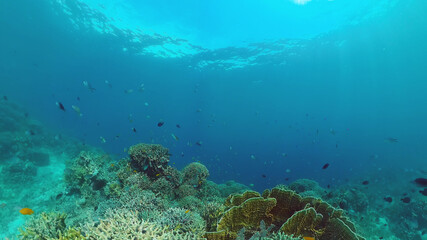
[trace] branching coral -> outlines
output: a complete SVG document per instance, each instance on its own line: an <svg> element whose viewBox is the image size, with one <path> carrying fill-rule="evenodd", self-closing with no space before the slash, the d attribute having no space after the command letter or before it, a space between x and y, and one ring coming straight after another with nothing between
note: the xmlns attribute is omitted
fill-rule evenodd
<svg viewBox="0 0 427 240"><path fill-rule="evenodd" d="M143 172L147 174L151 179L163 173L163 171L167 169L170 155L168 149L160 145L156 144L147 144L141 143L130 147L129 152L131 160L130 164L133 169L139 172Z"/></svg>
<svg viewBox="0 0 427 240"><path fill-rule="evenodd" d="M196 235L201 236L204 232L205 222L198 213L181 208L170 208L160 214L161 215L152 221L163 227L174 231L180 233L192 233Z"/></svg>
<svg viewBox="0 0 427 240"><path fill-rule="evenodd" d="M24 229L19 229L20 233L19 238L23 240L30 240L37 239L42 240L55 239L61 237L62 233L66 228L65 220L66 218L66 214L58 213L55 212L47 213L42 212L38 218L33 218L25 224Z"/></svg>

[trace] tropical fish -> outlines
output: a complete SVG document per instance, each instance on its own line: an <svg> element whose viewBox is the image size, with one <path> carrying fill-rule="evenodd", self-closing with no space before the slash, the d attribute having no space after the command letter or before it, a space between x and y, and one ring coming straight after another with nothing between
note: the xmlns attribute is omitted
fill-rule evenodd
<svg viewBox="0 0 427 240"><path fill-rule="evenodd" d="M96 89L92 87L92 85L87 81L83 81L83 86L87 88L90 92L94 92Z"/></svg>
<svg viewBox="0 0 427 240"><path fill-rule="evenodd" d="M132 128L132 131L136 133L137 132L136 128Z"/></svg>
<svg viewBox="0 0 427 240"><path fill-rule="evenodd" d="M425 178L417 178L413 181L418 185L424 187L426 187L427 185L427 179Z"/></svg>
<svg viewBox="0 0 427 240"><path fill-rule="evenodd" d="M410 203L411 199L408 197L404 197L406 198L402 198L401 201L404 203Z"/></svg>
<svg viewBox="0 0 427 240"><path fill-rule="evenodd" d="M155 175L156 177L160 176L160 173L158 173Z"/></svg>
<svg viewBox="0 0 427 240"><path fill-rule="evenodd" d="M315 240L315 238L313 237L303 237L304 240Z"/></svg>
<svg viewBox="0 0 427 240"><path fill-rule="evenodd" d="M191 210L186 210L185 213L189 213L190 211Z"/></svg>
<svg viewBox="0 0 427 240"><path fill-rule="evenodd" d="M28 208L22 208L19 212L23 215L32 215L34 212L32 209Z"/></svg>
<svg viewBox="0 0 427 240"><path fill-rule="evenodd" d="M112 84L107 80L104 81L106 85L107 84L110 88L112 88Z"/></svg>
<svg viewBox="0 0 427 240"><path fill-rule="evenodd" d="M100 136L100 139L102 143L106 143L106 139L104 137Z"/></svg>
<svg viewBox="0 0 427 240"><path fill-rule="evenodd" d="M123 91L127 94L133 93L134 90L132 89L128 89Z"/></svg>
<svg viewBox="0 0 427 240"><path fill-rule="evenodd" d="M177 136L172 133L171 135L174 140L178 141L179 139Z"/></svg>
<svg viewBox="0 0 427 240"><path fill-rule="evenodd" d="M323 165L322 169L327 169L328 168L330 164L328 163L327 163Z"/></svg>
<svg viewBox="0 0 427 240"><path fill-rule="evenodd" d="M147 102L144 103L145 106L149 106L149 103Z"/></svg>
<svg viewBox="0 0 427 240"><path fill-rule="evenodd" d="M368 185L369 183L370 182L366 180L361 183L364 185Z"/></svg>
<svg viewBox="0 0 427 240"><path fill-rule="evenodd" d="M388 141L390 143L397 143L398 141L398 139L390 137L384 140Z"/></svg>
<svg viewBox="0 0 427 240"><path fill-rule="evenodd" d="M392 198L390 197L386 197L383 199L387 202L391 203L392 202Z"/></svg>
<svg viewBox="0 0 427 240"><path fill-rule="evenodd" d="M81 117L84 115L82 114L80 108L74 105L72 105L73 110Z"/></svg>
<svg viewBox="0 0 427 240"><path fill-rule="evenodd" d="M178 128L182 128L181 127L179 124L176 124L177 129Z"/></svg>
<svg viewBox="0 0 427 240"><path fill-rule="evenodd" d="M197 141L195 144L199 146L202 146L202 141Z"/></svg>
<svg viewBox="0 0 427 240"><path fill-rule="evenodd" d="M65 112L66 111L65 108L61 102L56 102L56 104L59 108L61 110Z"/></svg>
<svg viewBox="0 0 427 240"><path fill-rule="evenodd" d="M254 155L250 155L250 157L252 160L256 160L256 157Z"/></svg>
<svg viewBox="0 0 427 240"><path fill-rule="evenodd" d="M164 124L164 122L162 121L158 122L157 125L158 127L162 127Z"/></svg>

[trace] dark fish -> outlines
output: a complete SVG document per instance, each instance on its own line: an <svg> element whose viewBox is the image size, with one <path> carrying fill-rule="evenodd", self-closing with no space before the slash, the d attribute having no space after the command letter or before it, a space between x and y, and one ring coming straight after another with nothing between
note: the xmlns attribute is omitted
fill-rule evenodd
<svg viewBox="0 0 427 240"><path fill-rule="evenodd" d="M202 146L202 142L201 141L197 141L195 144L199 146Z"/></svg>
<svg viewBox="0 0 427 240"><path fill-rule="evenodd" d="M427 196L427 188L423 188L425 189L421 191L422 190L419 191L422 195Z"/></svg>
<svg viewBox="0 0 427 240"><path fill-rule="evenodd" d="M386 139L388 142L393 143L397 143L398 141L398 139L390 137Z"/></svg>
<svg viewBox="0 0 427 240"><path fill-rule="evenodd" d="M418 178L413 181L418 185L423 187L427 187L427 179L425 178Z"/></svg>
<svg viewBox="0 0 427 240"><path fill-rule="evenodd" d="M3 96L3 98L6 102L8 99L8 97L7 96Z"/></svg>
<svg viewBox="0 0 427 240"><path fill-rule="evenodd" d="M136 133L137 132L136 128L132 128L132 131Z"/></svg>
<svg viewBox="0 0 427 240"><path fill-rule="evenodd" d="M288 181L289 179L290 178L285 178L285 181Z"/></svg>
<svg viewBox="0 0 427 240"><path fill-rule="evenodd" d="M327 186L328 190L330 187L329 183Z"/></svg>
<svg viewBox="0 0 427 240"><path fill-rule="evenodd" d="M35 133L33 130L31 130L29 131L30 135L33 135L34 137Z"/></svg>
<svg viewBox="0 0 427 240"><path fill-rule="evenodd" d="M386 197L383 199L387 202L391 203L392 202L392 198L390 197Z"/></svg>
<svg viewBox="0 0 427 240"><path fill-rule="evenodd" d="M410 203L411 199L408 197L404 197L406 198L402 198L401 201L404 203Z"/></svg>
<svg viewBox="0 0 427 240"><path fill-rule="evenodd" d="M162 127L164 124L164 122L160 121L162 122L158 122L157 125L158 127Z"/></svg>
<svg viewBox="0 0 427 240"><path fill-rule="evenodd" d="M260 175L263 177L261 178L265 178L268 177L264 174Z"/></svg>
<svg viewBox="0 0 427 240"><path fill-rule="evenodd" d="M182 128L181 127L179 124L176 124L177 129L178 128Z"/></svg>
<svg viewBox="0 0 427 240"><path fill-rule="evenodd" d="M330 164L328 163L327 163L323 165L322 169L327 169L328 168Z"/></svg>
<svg viewBox="0 0 427 240"><path fill-rule="evenodd" d="M60 109L63 111L66 111L65 108L61 102L56 102L56 104L59 108Z"/></svg>
<svg viewBox="0 0 427 240"><path fill-rule="evenodd" d="M364 185L368 185L369 183L370 182L366 180L361 183Z"/></svg>

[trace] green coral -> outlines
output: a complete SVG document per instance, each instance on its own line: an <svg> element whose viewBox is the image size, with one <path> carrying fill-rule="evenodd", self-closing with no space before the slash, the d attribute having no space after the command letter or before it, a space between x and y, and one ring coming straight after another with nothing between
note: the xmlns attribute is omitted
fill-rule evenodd
<svg viewBox="0 0 427 240"><path fill-rule="evenodd" d="M194 187L198 187L202 185L205 182L209 175L209 172L207 168L202 164L197 162L193 162L186 166L182 171L183 179L183 183L186 184L190 185Z"/></svg>

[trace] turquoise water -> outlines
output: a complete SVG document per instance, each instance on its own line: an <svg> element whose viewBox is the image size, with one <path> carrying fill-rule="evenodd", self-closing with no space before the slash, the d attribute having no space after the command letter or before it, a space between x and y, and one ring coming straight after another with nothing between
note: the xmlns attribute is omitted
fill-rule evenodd
<svg viewBox="0 0 427 240"><path fill-rule="evenodd" d="M219 230L215 227L229 207L224 205L227 196L250 189L261 193L278 185L295 191L303 197L313 196L343 210L354 224L358 234L367 239L427 239L426 186L414 179L426 179L427 137L427 82L427 44L426 17L427 3L417 0L401 1L336 0L206 1L170 1L24 0L12 1L0 0L0 173L0 238L33 238L17 237L18 228L31 229L43 213L59 212L68 214L63 226L54 226L61 232L68 228L78 228L84 238L90 238L91 229L78 227L111 217L111 210L139 210L138 220L164 227L169 225L161 219L187 215L190 208L192 219L183 221L174 231L189 234L188 239L203 239L205 233ZM139 143L159 144L168 149L168 170L158 171L133 162L130 147ZM133 194L142 199L151 199L146 207L122 205ZM321 233L325 227L316 226L318 233L308 232L294 236L330 239ZM260 224L246 227L246 239L263 230ZM206 208L216 206L218 218L209 217ZM25 216L19 212L23 208L31 208L35 214ZM278 226L265 236L273 240L279 230ZM193 231L180 230L182 226L198 229ZM150 201L168 203L151 206ZM264 218L266 224L279 222ZM206 168L189 163L202 163ZM201 174L208 170L210 177Z"/></svg>

